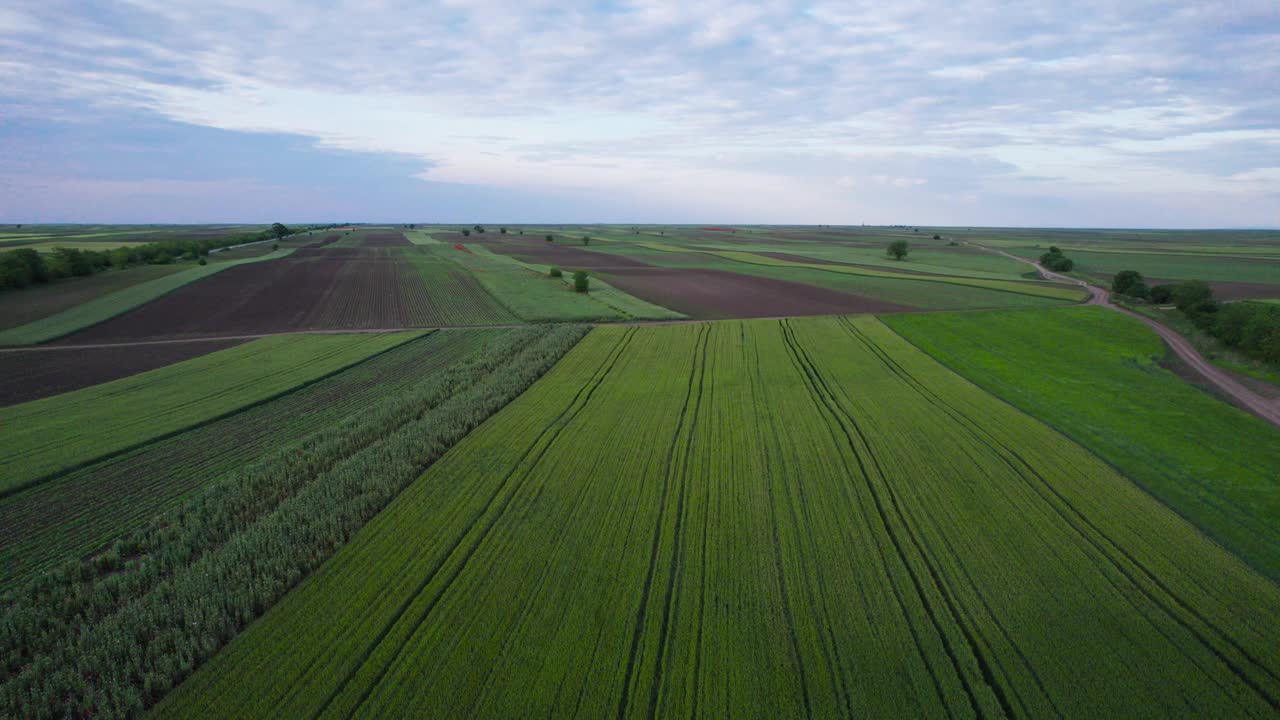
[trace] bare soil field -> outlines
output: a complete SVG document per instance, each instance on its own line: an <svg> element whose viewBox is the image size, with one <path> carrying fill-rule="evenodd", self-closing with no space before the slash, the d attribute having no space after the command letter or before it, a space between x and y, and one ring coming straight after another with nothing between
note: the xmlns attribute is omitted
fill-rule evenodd
<svg viewBox="0 0 1280 720"><path fill-rule="evenodd" d="M114 380L179 362L240 344L246 340L224 340L137 346L126 346L88 350L46 350L0 353L0 407L31 401Z"/></svg>
<svg viewBox="0 0 1280 720"><path fill-rule="evenodd" d="M490 245L495 252L515 257L523 261L568 269L604 270L609 269L650 268L656 267L639 260L621 255L594 252L583 248L556 243L521 241Z"/></svg>
<svg viewBox="0 0 1280 720"><path fill-rule="evenodd" d="M401 232L395 231L370 231L363 233L363 247L404 247L412 245Z"/></svg>
<svg viewBox="0 0 1280 720"><path fill-rule="evenodd" d="M683 313L694 319L714 319L912 311L912 307L787 281L745 275L719 270L643 267L639 268L621 268L600 272L608 283L636 297Z"/></svg>
<svg viewBox="0 0 1280 720"><path fill-rule="evenodd" d="M120 270L108 270L88 277L67 278L44 285L9 291L0 294L0 330L16 327L53 315L102 296L131 286L190 268L189 264L172 264L168 265L146 265Z"/></svg>
<svg viewBox="0 0 1280 720"><path fill-rule="evenodd" d="M69 344L281 332L311 329L356 329L394 327L420 327L436 325L432 303L421 280L403 271L402 258L385 248L301 248L289 257L234 267L60 341Z"/></svg>

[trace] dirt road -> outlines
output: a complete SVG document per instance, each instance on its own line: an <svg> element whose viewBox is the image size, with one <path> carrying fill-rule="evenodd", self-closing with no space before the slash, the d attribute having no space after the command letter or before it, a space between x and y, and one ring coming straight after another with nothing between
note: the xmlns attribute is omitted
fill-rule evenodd
<svg viewBox="0 0 1280 720"><path fill-rule="evenodd" d="M1280 399L1269 399L1244 386L1228 373L1204 359L1185 337L1157 321L1116 305L1110 301L1108 290L1048 270L1037 262L1002 251L975 243L964 241L965 243L1033 266L1046 279L1076 284L1086 289L1091 294L1087 304L1103 306L1125 314L1145 324L1157 333L1171 350L1198 376L1220 394L1239 407L1280 428Z"/></svg>

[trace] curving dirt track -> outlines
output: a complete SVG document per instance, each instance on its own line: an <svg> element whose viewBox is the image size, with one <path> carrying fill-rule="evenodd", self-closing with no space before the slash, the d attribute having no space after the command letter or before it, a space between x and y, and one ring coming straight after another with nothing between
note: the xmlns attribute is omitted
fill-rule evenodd
<svg viewBox="0 0 1280 720"><path fill-rule="evenodd" d="M969 244L1032 265L1046 279L1076 284L1086 289L1091 297L1087 304L1103 306L1125 314L1145 324L1157 333L1171 350L1200 378L1237 406L1280 428L1280 399L1269 399L1255 392L1203 358L1187 339L1175 331L1152 319L1111 303L1108 290L1050 271L1035 261L1019 257L1003 251L964 241Z"/></svg>

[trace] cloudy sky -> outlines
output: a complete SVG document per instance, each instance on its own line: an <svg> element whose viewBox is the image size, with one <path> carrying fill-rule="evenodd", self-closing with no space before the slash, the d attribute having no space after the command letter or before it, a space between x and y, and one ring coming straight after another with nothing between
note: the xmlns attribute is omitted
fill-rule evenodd
<svg viewBox="0 0 1280 720"><path fill-rule="evenodd" d="M334 220L540 222L670 222L1199 227L1280 226L1280 4L1274 0L1220 0L1208 2L894 2L466 0L414 1L135 0L112 2L11 0L0 6L0 222L173 222Z"/></svg>

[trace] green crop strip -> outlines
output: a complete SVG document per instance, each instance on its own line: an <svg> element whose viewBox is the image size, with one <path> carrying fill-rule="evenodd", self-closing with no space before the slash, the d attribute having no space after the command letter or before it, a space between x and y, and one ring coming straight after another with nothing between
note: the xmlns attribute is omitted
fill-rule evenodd
<svg viewBox="0 0 1280 720"><path fill-rule="evenodd" d="M1065 287L1031 283L955 276L913 274L850 266L799 262L768 257L748 252L725 250L719 251L701 250L694 248L672 246L655 243L635 243L651 249L678 252L698 252L742 263L780 267L802 268L827 272L883 278L964 285L992 290L1066 300L1082 300L1085 296L1081 291Z"/></svg>
<svg viewBox="0 0 1280 720"><path fill-rule="evenodd" d="M1064 308L1041 312L962 313L885 317L885 322L916 345L967 378L1032 415L1037 416L1090 449L1268 576L1280 580L1280 495L1276 491L1276 475L1280 462L1280 435L1271 426L1221 402L1158 366L1166 351L1158 337L1134 320L1099 308Z"/></svg>
<svg viewBox="0 0 1280 720"><path fill-rule="evenodd" d="M159 369L61 395L0 409L0 443L6 450L0 461L0 498L67 471L209 421L251 405L261 403L302 384L309 383L415 338L420 332L344 335L296 335L269 337Z"/></svg>
<svg viewBox="0 0 1280 720"><path fill-rule="evenodd" d="M1280 590L1080 446L946 369L872 318L709 323L645 328L598 328L530 390L452 449L311 578L161 704L157 717L398 717L408 709L428 717L886 717L1003 717L1272 716L1280 707Z"/></svg>
<svg viewBox="0 0 1280 720"><path fill-rule="evenodd" d="M0 588L14 585L56 564L78 560L202 488L251 461L380 402L421 382L421 378L466 358L488 344L502 339L504 330L438 331L363 361L353 367L223 419L87 467L0 500Z"/></svg>
<svg viewBox="0 0 1280 720"><path fill-rule="evenodd" d="M483 347L418 376L418 381L297 442L284 444L258 461L233 469L197 495L118 540L105 554L30 582L0 597L0 612L0 715L130 717L138 715L255 619L353 535L454 443L524 390L584 335L585 328L561 325L502 330L444 331L440 334L483 332Z"/></svg>

